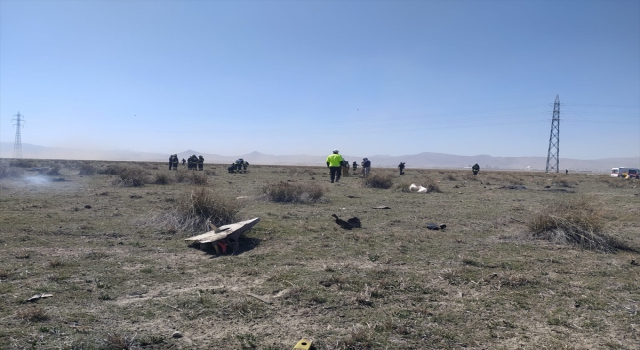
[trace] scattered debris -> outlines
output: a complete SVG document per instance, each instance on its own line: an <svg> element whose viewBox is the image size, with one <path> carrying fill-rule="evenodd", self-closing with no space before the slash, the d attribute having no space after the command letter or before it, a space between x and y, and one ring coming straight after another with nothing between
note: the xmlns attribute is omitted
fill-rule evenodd
<svg viewBox="0 0 640 350"><path fill-rule="evenodd" d="M67 181L63 178L61 177L59 178L53 178L52 181L57 182L62 182Z"/></svg>
<svg viewBox="0 0 640 350"><path fill-rule="evenodd" d="M348 198L359 198L361 197L351 195L347 195Z"/></svg>
<svg viewBox="0 0 640 350"><path fill-rule="evenodd" d="M553 189L550 189L546 191L549 192L560 192L571 193L575 193L575 191L563 189L557 188Z"/></svg>
<svg viewBox="0 0 640 350"><path fill-rule="evenodd" d="M239 250L239 236L249 230L259 222L260 218L255 218L219 227L217 230L213 230L196 236L184 239L188 242L199 242L202 248L210 247L210 243L221 241L225 244L223 251L226 251L226 244L228 243L233 245L233 254L237 253ZM219 246L216 243L214 247Z"/></svg>
<svg viewBox="0 0 640 350"><path fill-rule="evenodd" d="M640 266L640 263L636 262L635 260L631 260L631 265L638 266Z"/></svg>
<svg viewBox="0 0 640 350"><path fill-rule="evenodd" d="M548 185L543 187L546 189L548 189L552 187Z"/></svg>
<svg viewBox="0 0 640 350"><path fill-rule="evenodd" d="M447 228L446 224L439 224L431 223L427 223L427 228L430 230L443 230Z"/></svg>
<svg viewBox="0 0 640 350"><path fill-rule="evenodd" d="M359 218L355 217L353 217L345 221L341 219L335 214L331 215L336 218L335 219L336 224L340 225L343 229L350 230L354 228L361 228L361 222Z"/></svg>
<svg viewBox="0 0 640 350"><path fill-rule="evenodd" d="M428 189L422 186L416 186L416 185L412 183L409 188L410 191L415 191L419 193L425 193L429 190Z"/></svg>
<svg viewBox="0 0 640 350"><path fill-rule="evenodd" d="M303 338L297 343L296 344L293 349L295 350L298 349L307 350L311 349L311 346L312 342L308 340Z"/></svg>
<svg viewBox="0 0 640 350"><path fill-rule="evenodd" d="M521 185L511 185L509 186L502 186L499 188L503 189L520 190L526 190L527 188L525 186Z"/></svg>
<svg viewBox="0 0 640 350"><path fill-rule="evenodd" d="M177 331L175 331L174 333L173 331L172 338L182 338L183 336L181 332Z"/></svg>
<svg viewBox="0 0 640 350"><path fill-rule="evenodd" d="M354 228L361 228L361 223L360 219L356 217L353 217L347 220L347 222L351 224Z"/></svg>
<svg viewBox="0 0 640 350"><path fill-rule="evenodd" d="M240 197L236 197L236 199L245 199L249 197L247 196L238 196Z"/></svg>
<svg viewBox="0 0 640 350"><path fill-rule="evenodd" d="M84 208L86 209L90 209L93 207L90 205L85 205Z"/></svg>
<svg viewBox="0 0 640 350"><path fill-rule="evenodd" d="M243 294L247 294L245 295L250 296L259 300L263 302L268 304L272 304L272 301L269 300L261 296L257 295L253 293L246 292Z"/></svg>
<svg viewBox="0 0 640 350"><path fill-rule="evenodd" d="M376 207L371 208L373 209L391 209L390 207L386 206L378 206Z"/></svg>
<svg viewBox="0 0 640 350"><path fill-rule="evenodd" d="M36 301L40 299L48 298L54 296L51 294L36 294L30 297L31 298L26 299L27 302L31 302Z"/></svg>
<svg viewBox="0 0 640 350"><path fill-rule="evenodd" d="M143 198L142 196L138 195L130 195L130 198L134 199L138 199Z"/></svg>

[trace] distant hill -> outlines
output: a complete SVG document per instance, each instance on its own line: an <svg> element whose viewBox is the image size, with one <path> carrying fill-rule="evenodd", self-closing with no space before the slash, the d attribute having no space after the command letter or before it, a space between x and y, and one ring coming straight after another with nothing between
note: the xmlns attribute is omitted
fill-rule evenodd
<svg viewBox="0 0 640 350"><path fill-rule="evenodd" d="M495 157L488 155L466 156L439 153L423 152L418 154L398 156L377 155L367 156L372 162L372 167L396 167L401 161L406 163L407 168L444 168L461 169L477 163L484 169L544 170L546 166L546 157ZM127 150L91 151L69 148L47 147L29 144L23 144L23 158L46 159L108 160L115 161L156 161L163 162L168 161L169 154L142 152ZM242 155L226 156L215 154L203 153L193 150L187 150L177 154L180 160L194 154L203 156L206 163L229 164L239 158L243 158L251 164L316 166L325 164L326 155L321 156L307 155L270 155L257 152ZM560 170L581 171L609 172L612 167L623 166L640 167L640 157L630 157L626 158L614 158L587 160L560 158ZM0 142L0 158L11 158L13 154L13 143ZM359 164L364 156L342 155L351 164L355 159Z"/></svg>

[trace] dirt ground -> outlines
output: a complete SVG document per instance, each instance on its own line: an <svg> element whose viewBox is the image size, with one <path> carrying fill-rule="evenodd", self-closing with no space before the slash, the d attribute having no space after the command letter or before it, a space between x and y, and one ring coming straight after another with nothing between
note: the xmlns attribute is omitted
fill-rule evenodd
<svg viewBox="0 0 640 350"><path fill-rule="evenodd" d="M605 232L629 247L640 250L640 181L611 178L607 175L482 171L475 177L466 171L406 169L402 177L393 169L372 169L372 174L388 174L394 183L390 189L364 187L361 177L343 177L339 183L330 184L326 167L250 166L248 174L228 174L225 165L205 164L205 185L173 181L181 170L170 172L164 163L125 163L48 160L28 160L10 168L4 160L0 188L0 349L291 349L302 337L311 340L315 349L608 349L640 349L640 253L627 249L610 254L532 238L526 224L536 213L573 198L587 198L601 212ZM238 221L258 217L262 220L242 238L240 254L216 254L185 243L184 238L203 232L186 232L157 222L200 186L239 203ZM278 203L268 200L261 189L277 182L320 186L325 193L319 201L306 203ZM149 181L138 187L125 187L116 175L98 174L79 175L88 165L99 170L115 164L140 167ZM332 213L345 220L357 216L363 227L346 230L337 225ZM406 191L410 184L434 184L441 192L419 193ZM426 223L447 224L446 230L428 231ZM151 183L160 174L168 175L168 184ZM25 300L41 293L53 295L34 301Z"/></svg>

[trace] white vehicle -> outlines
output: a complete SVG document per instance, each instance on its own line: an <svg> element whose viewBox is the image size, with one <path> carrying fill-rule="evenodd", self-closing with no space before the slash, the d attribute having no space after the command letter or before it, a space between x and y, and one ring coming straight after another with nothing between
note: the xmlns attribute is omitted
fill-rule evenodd
<svg viewBox="0 0 640 350"><path fill-rule="evenodd" d="M626 177L639 179L640 177L640 169L636 168L620 167L616 167L618 168L612 168L611 173L611 177Z"/></svg>

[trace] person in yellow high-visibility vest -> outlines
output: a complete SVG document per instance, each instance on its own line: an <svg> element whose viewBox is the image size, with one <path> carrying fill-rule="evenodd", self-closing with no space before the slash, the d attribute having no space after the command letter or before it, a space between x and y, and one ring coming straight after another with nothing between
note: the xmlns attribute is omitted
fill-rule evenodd
<svg viewBox="0 0 640 350"><path fill-rule="evenodd" d="M339 182L341 175L341 171L342 163L344 160L337 149L335 149L332 154L327 157L326 162L327 166L330 171L330 177L331 183Z"/></svg>

